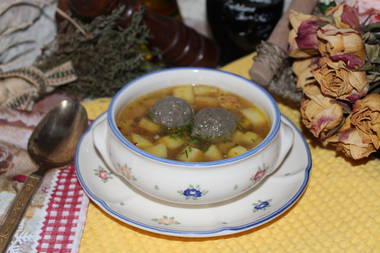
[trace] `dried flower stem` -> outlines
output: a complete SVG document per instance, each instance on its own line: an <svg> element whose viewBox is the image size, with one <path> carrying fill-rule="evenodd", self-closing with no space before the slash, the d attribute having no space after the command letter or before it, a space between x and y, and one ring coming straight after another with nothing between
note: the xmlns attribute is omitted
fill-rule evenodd
<svg viewBox="0 0 380 253"><path fill-rule="evenodd" d="M67 14L64 11L57 7L56 12L71 23L73 25L87 38L91 37L90 36L90 34L85 31L80 25Z"/></svg>

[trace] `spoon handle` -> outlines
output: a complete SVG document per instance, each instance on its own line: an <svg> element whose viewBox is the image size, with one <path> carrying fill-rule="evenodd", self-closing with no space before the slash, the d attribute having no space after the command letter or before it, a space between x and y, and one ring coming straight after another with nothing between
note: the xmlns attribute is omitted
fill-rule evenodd
<svg viewBox="0 0 380 253"><path fill-rule="evenodd" d="M32 197L40 185L41 181L42 181L40 176L31 174L25 182L21 190L17 195L15 199L9 209L8 209L6 218L4 222L0 228L0 252L5 252L7 246L11 240L14 233Z"/></svg>

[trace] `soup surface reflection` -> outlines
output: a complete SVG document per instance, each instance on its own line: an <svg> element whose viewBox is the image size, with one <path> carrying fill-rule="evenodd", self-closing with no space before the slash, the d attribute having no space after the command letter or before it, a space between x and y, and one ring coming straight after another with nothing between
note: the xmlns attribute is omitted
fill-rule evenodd
<svg viewBox="0 0 380 253"><path fill-rule="evenodd" d="M235 94L213 86L203 85L182 85L163 89L143 95L124 107L117 116L117 125L122 134L131 142L144 151L163 158L187 162L202 162L220 160L240 155L257 146L269 132L271 123L267 115L253 103ZM169 127L167 122L176 121L178 117L177 111L156 111L160 110L170 110L176 106L158 106L169 101L171 103L181 104L186 103L192 108L191 117L187 108L185 117L190 117L190 121L182 121L184 125ZM155 116L164 114L166 121ZM227 115L230 122L222 122ZM204 119L200 118L202 113L208 116ZM174 115L172 119L167 120L170 115ZM220 115L214 115L217 111ZM213 133L220 130L224 131ZM230 123L232 118L234 122Z"/></svg>

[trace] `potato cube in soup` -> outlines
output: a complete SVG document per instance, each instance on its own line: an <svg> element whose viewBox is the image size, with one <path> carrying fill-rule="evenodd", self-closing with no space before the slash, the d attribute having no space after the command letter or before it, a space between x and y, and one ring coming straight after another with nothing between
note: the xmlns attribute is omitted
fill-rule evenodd
<svg viewBox="0 0 380 253"><path fill-rule="evenodd" d="M217 95L219 91L220 90L216 87L213 87L200 85L196 85L195 87L194 85L194 92L196 96L204 96Z"/></svg>
<svg viewBox="0 0 380 253"><path fill-rule="evenodd" d="M146 118L143 118L139 121L138 125L141 129L142 128L151 133L156 133L160 132L161 128L161 126Z"/></svg>
<svg viewBox="0 0 380 253"><path fill-rule="evenodd" d="M203 152L199 149L189 146L188 146L180 152L177 157L178 160L186 162L194 162L201 161L203 157Z"/></svg>
<svg viewBox="0 0 380 253"><path fill-rule="evenodd" d="M225 141L227 142L222 142L217 144L218 148L222 153L227 153L234 145L235 147L235 143L232 141Z"/></svg>
<svg viewBox="0 0 380 253"><path fill-rule="evenodd" d="M132 140L132 141L137 147L142 148L142 149L153 145L152 142L145 138L140 135L133 133L131 134Z"/></svg>
<svg viewBox="0 0 380 253"><path fill-rule="evenodd" d="M257 134L251 131L246 132L236 131L233 136L233 142L244 146L251 146L256 145L261 141L261 137Z"/></svg>
<svg viewBox="0 0 380 253"><path fill-rule="evenodd" d="M238 123L239 125L239 127L243 128L241 129L246 129L250 127L251 126L251 122L246 118L244 117L240 119Z"/></svg>
<svg viewBox="0 0 380 253"><path fill-rule="evenodd" d="M247 149L242 146L238 145L240 146L236 146L232 148L228 151L228 157L234 157L242 154L248 151Z"/></svg>
<svg viewBox="0 0 380 253"><path fill-rule="evenodd" d="M236 130L232 136L232 141L235 143L240 144L242 141L244 137L244 136L243 132L242 132L238 130L237 131Z"/></svg>
<svg viewBox="0 0 380 253"><path fill-rule="evenodd" d="M220 106L226 109L234 110L240 109L241 106L239 98L236 96L223 94L218 97L218 101Z"/></svg>
<svg viewBox="0 0 380 253"><path fill-rule="evenodd" d="M178 148L184 144L184 140L181 138L174 135L170 135L162 137L161 137L158 142L161 143L165 144L168 149L174 149Z"/></svg>
<svg viewBox="0 0 380 253"><path fill-rule="evenodd" d="M173 96L184 99L185 100L190 103L193 103L194 101L193 87L191 86L179 86L181 87L174 88L173 91Z"/></svg>
<svg viewBox="0 0 380 253"><path fill-rule="evenodd" d="M211 161L222 160L223 158L223 156L219 149L218 149L216 145L210 145L206 152L205 151L204 156L207 160Z"/></svg>
<svg viewBox="0 0 380 253"><path fill-rule="evenodd" d="M252 124L255 128L260 127L266 126L267 122L266 118L262 115L259 111L252 107L248 108L246 108L241 110L241 112Z"/></svg>
<svg viewBox="0 0 380 253"><path fill-rule="evenodd" d="M218 107L218 101L217 99L213 97L203 96L195 96L195 104L198 109L206 107Z"/></svg>
<svg viewBox="0 0 380 253"><path fill-rule="evenodd" d="M251 131L249 131L244 133L242 141L240 144L251 146L255 146L259 144L262 140L262 137L261 137L257 134Z"/></svg>
<svg viewBox="0 0 380 253"><path fill-rule="evenodd" d="M150 146L144 149L147 152L156 156L163 158L167 158L167 147L165 146L166 145L161 143L153 146Z"/></svg>

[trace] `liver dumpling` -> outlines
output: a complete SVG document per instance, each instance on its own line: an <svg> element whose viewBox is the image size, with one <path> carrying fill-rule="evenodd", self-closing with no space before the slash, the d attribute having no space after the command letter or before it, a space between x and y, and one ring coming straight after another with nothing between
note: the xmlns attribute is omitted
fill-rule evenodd
<svg viewBox="0 0 380 253"><path fill-rule="evenodd" d="M212 139L229 136L233 133L236 128L237 124L235 116L227 110L222 108L204 108L197 112L194 118L194 123L191 136L207 139Z"/></svg>
<svg viewBox="0 0 380 253"><path fill-rule="evenodd" d="M191 106L183 99L172 96L168 96L158 100L150 109L149 114L150 117L154 122L169 128L175 128L187 125L191 123L193 115L193 111Z"/></svg>

